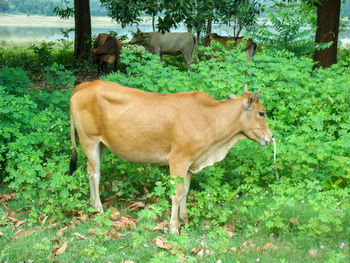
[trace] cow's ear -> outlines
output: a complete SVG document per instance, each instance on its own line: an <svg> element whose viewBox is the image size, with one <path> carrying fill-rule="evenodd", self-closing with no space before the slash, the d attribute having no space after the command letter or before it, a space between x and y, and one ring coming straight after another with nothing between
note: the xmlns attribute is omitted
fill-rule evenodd
<svg viewBox="0 0 350 263"><path fill-rule="evenodd" d="M261 88L260 87L256 93L254 93L254 99L257 100L258 100L261 92Z"/></svg>
<svg viewBox="0 0 350 263"><path fill-rule="evenodd" d="M244 104L243 107L244 105L244 110L248 111L250 110L254 99L254 95L250 95L248 99Z"/></svg>
<svg viewBox="0 0 350 263"><path fill-rule="evenodd" d="M231 100L237 98L234 94L228 94L227 96L226 94L226 99L229 100Z"/></svg>

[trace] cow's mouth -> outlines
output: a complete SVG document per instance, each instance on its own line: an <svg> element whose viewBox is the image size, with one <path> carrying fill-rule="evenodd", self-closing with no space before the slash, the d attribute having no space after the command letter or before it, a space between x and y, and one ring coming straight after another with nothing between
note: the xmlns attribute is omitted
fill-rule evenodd
<svg viewBox="0 0 350 263"><path fill-rule="evenodd" d="M262 145L263 147L269 145L270 141L268 141L264 138L262 138L259 143L261 147Z"/></svg>

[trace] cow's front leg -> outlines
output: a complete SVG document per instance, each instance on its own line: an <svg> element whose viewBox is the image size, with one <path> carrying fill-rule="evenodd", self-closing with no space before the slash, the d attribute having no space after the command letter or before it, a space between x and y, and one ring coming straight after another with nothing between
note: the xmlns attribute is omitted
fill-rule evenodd
<svg viewBox="0 0 350 263"><path fill-rule="evenodd" d="M178 234L179 232L179 218L178 220L179 208L181 202L182 202L184 195L184 190L185 188L184 183L180 183L176 182L176 186L175 195L172 196L172 207L170 223L169 225L170 229L170 233L174 234ZM188 162L187 162L182 159L177 157L178 156L172 157L168 157L169 162L170 170L171 177L177 180L182 178L185 179L186 177L188 166Z"/></svg>
<svg viewBox="0 0 350 263"><path fill-rule="evenodd" d="M185 177L185 181L183 197L180 204L180 219L181 219L186 222L188 221L188 214L186 205L188 193L189 191L191 178L192 176L193 175L189 172L188 171Z"/></svg>

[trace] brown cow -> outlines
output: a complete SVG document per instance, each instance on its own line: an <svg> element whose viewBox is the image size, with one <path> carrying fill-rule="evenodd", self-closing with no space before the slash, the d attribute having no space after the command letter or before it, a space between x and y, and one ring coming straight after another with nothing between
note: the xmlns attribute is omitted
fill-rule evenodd
<svg viewBox="0 0 350 263"><path fill-rule="evenodd" d="M204 41L204 46L206 47L210 46L211 41L214 40L219 42L225 46L226 48L231 49L235 47L242 41L243 37L227 37L221 36L215 33L214 33L207 35ZM251 61L249 60L255 55L257 48L257 44L250 38L248 38L245 46L246 47L241 50L247 52L247 61ZM234 43L230 46L228 43L228 41L232 41ZM206 58L209 59L212 57L206 54Z"/></svg>
<svg viewBox="0 0 350 263"><path fill-rule="evenodd" d="M181 33L179 32L170 33L152 32L142 32L138 29L134 36L130 41L130 44L138 44L143 46L149 53L160 55L160 61L162 61L163 54L172 55L178 55L183 54L186 60L187 64L189 70L191 70L191 65L193 62L193 58L194 54L197 49L197 42L196 38L193 34L186 32ZM198 64L198 55L196 58Z"/></svg>
<svg viewBox="0 0 350 263"><path fill-rule="evenodd" d="M209 166L223 159L234 144L239 140L248 138L264 146L268 145L273 138L265 119L265 110L259 99L261 88L254 95L245 89L242 97L221 101L215 100L206 93L200 91L169 94L152 93L130 88L111 82L98 80L79 84L73 91L70 102L71 138L73 149L73 153L70 165L70 175L76 170L77 156L74 130L77 130L82 148L88 159L88 166L91 200L92 206L99 211L103 211L99 193L100 169L100 163L106 146L119 157L132 162L141 163L153 163L163 165L169 165L171 177L183 178L185 183L177 183L175 194L172 198L172 208L170 226L170 233L178 233L179 222L178 218L179 210L181 219L187 219L186 201L192 173L196 173Z"/></svg>
<svg viewBox="0 0 350 263"><path fill-rule="evenodd" d="M107 63L109 64L113 64L114 65L113 69L116 70L118 61L120 58L120 54L122 47L120 41L116 38L110 35L104 33L100 33L96 39L94 43L94 48L91 50L93 58L93 63L97 63L98 65L98 72L100 73L104 71L106 71Z"/></svg>

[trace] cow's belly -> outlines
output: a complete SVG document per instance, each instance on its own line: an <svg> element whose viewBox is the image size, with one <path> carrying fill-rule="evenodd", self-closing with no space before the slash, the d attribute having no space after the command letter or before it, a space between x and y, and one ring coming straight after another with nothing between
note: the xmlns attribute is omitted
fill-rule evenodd
<svg viewBox="0 0 350 263"><path fill-rule="evenodd" d="M140 163L151 163L163 165L168 165L168 160L167 158L169 150L167 144L161 141L156 142L150 138L145 137L141 137L137 139L131 137L130 140L123 138L119 139L109 140L105 138L101 138L101 142L107 146L110 150L120 158L131 162Z"/></svg>

